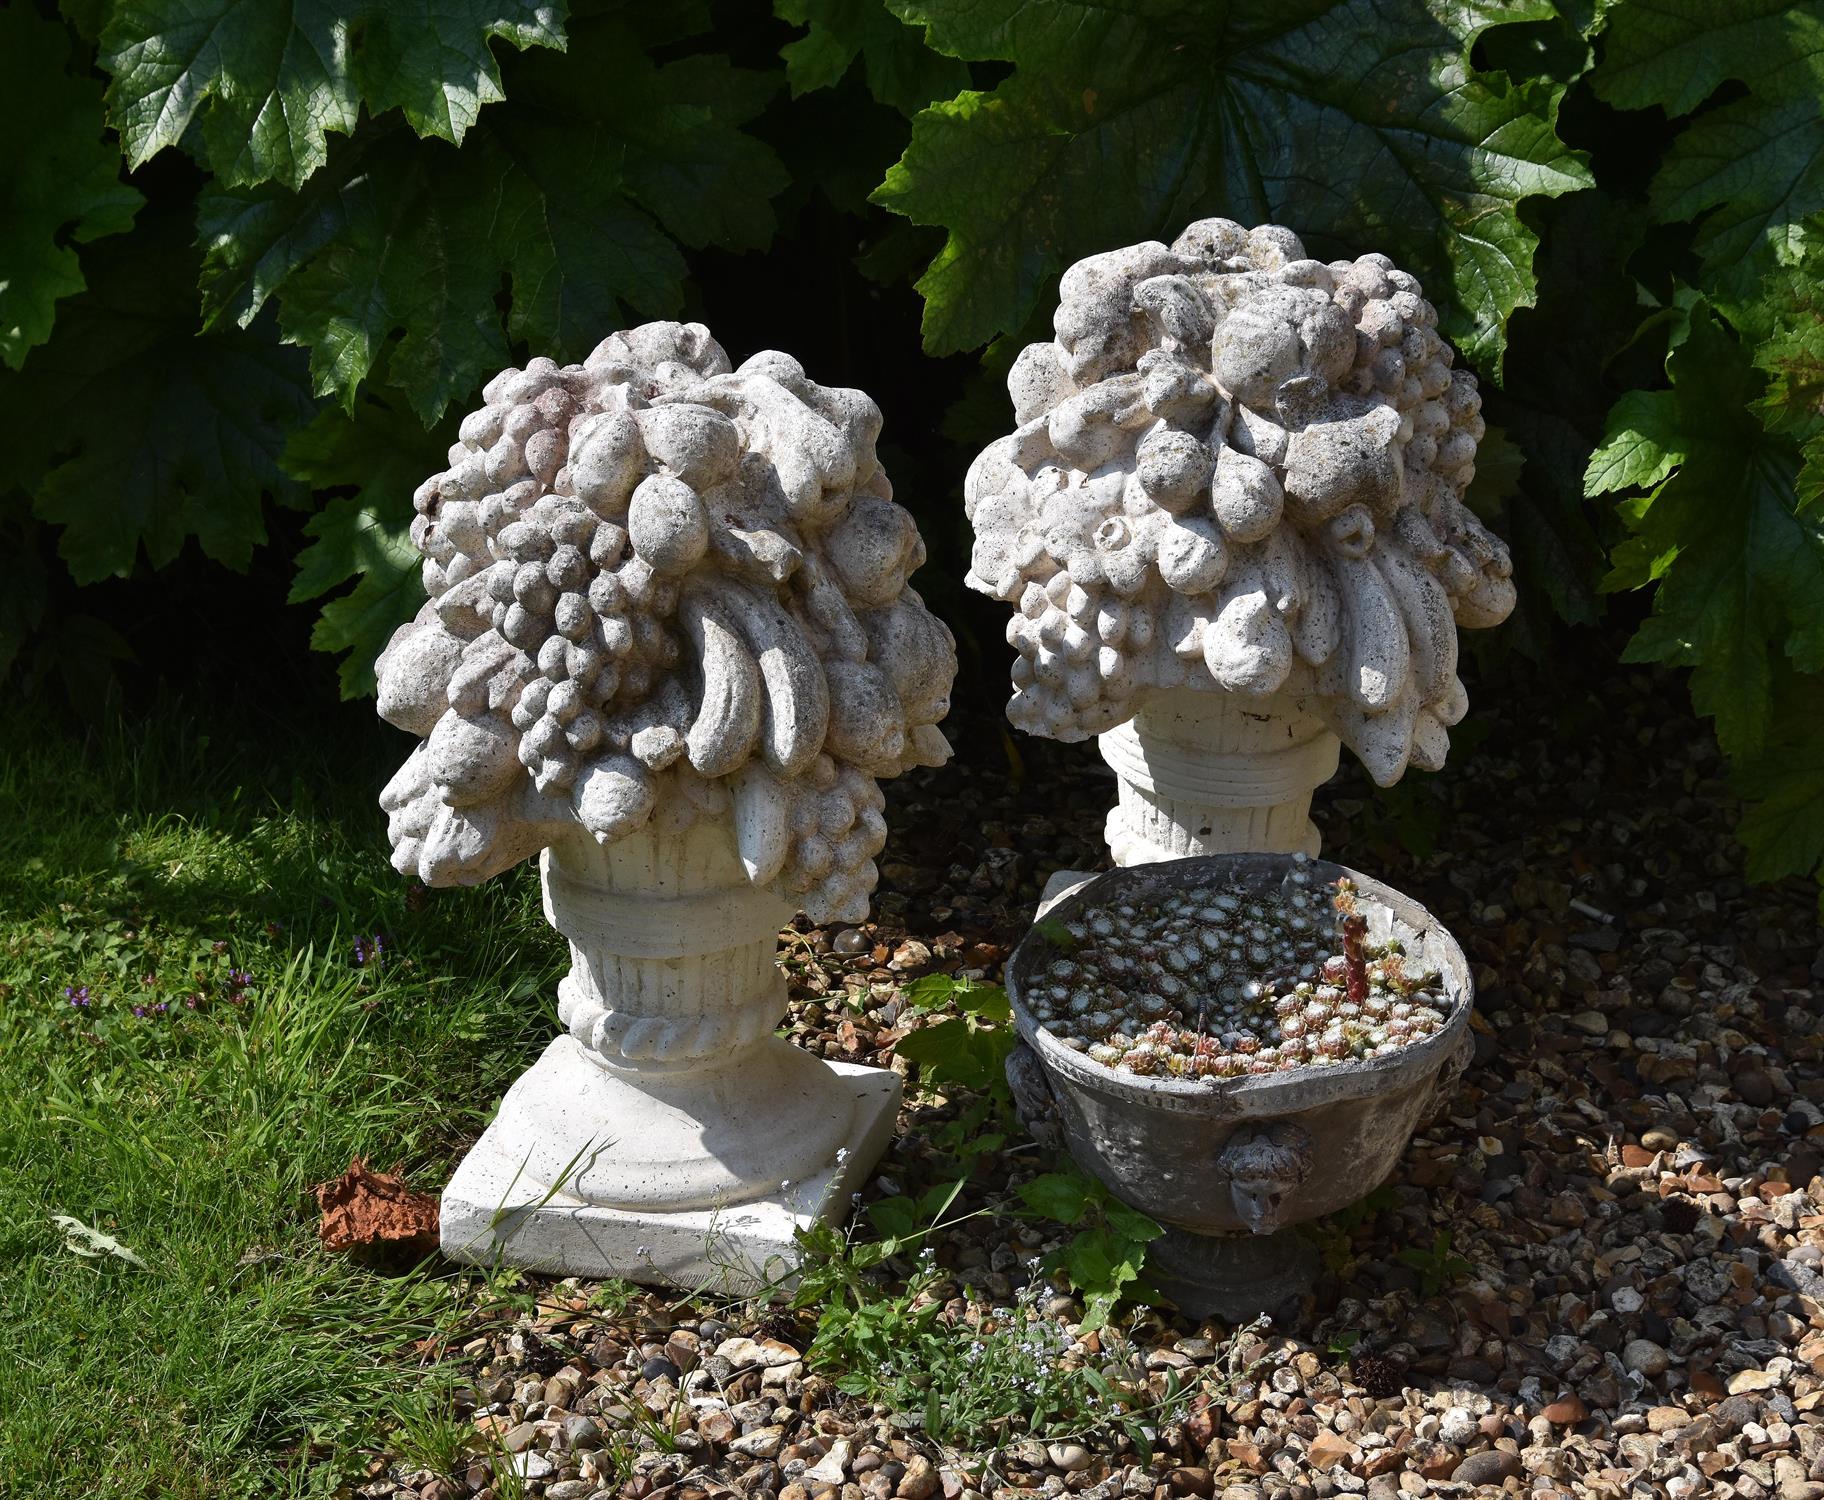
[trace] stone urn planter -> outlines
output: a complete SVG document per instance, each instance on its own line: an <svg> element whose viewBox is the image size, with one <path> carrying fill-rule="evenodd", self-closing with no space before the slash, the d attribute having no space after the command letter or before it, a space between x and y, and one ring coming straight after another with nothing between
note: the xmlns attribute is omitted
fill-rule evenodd
<svg viewBox="0 0 1824 1500"><path fill-rule="evenodd" d="M763 352L736 369L702 326L657 322L609 338L578 366L537 359L492 381L441 472L413 497L428 603L393 639L377 666L379 713L423 740L383 792L395 867L432 885L472 884L540 855L546 917L569 942L573 966L558 988L561 1034L512 1089L442 1194L441 1245L455 1259L746 1293L791 1273L798 1229L846 1206L893 1131L900 1084L891 1072L824 1062L774 1035L787 998L774 958L779 930L801 909L819 921L863 919L885 835L879 780L949 756L940 731L956 664L952 637L907 584L925 549L875 458L880 412L863 392L820 387L786 354Z"/></svg>
<svg viewBox="0 0 1824 1500"><path fill-rule="evenodd" d="M1438 770L1468 700L1457 674L1457 628L1498 624L1515 602L1508 552L1464 504L1483 427L1476 377L1458 367L1416 280L1380 255L1320 263L1288 229L1211 219L1192 224L1170 245L1148 242L1080 260L1062 276L1054 340L1027 346L1008 376L1017 427L976 458L964 488L975 539L967 584L1012 606L1007 638L1016 651L1008 718L1024 731L1070 742L1096 735L1121 787L1106 833L1116 865L1235 850L1317 851L1308 803L1346 743L1380 785L1393 784L1409 766Z"/></svg>
<svg viewBox="0 0 1824 1500"><path fill-rule="evenodd" d="M1473 985L1467 962L1457 942L1421 905L1372 879L1321 860L1307 866L1316 881L1352 878L1371 944L1398 935L1409 954L1439 974L1449 1006L1440 1029L1384 1055L1229 1078L1144 1077L1100 1064L1058 1038L1034 1013L1032 989L1060 952L1057 935L1084 908L1145 901L1222 881L1268 892L1280 889L1293 860L1285 855L1237 854L1194 858L1115 871L1079 885L1051 903L1006 966L1006 982L1022 1044L1008 1065L1020 1113L1036 1135L1062 1143L1082 1169L1102 1181L1117 1197L1168 1227L1148 1261L1153 1280L1186 1314L1239 1320L1285 1308L1311 1284L1317 1253L1295 1226L1354 1203L1389 1177L1417 1127L1451 1098L1467 1059Z"/></svg>

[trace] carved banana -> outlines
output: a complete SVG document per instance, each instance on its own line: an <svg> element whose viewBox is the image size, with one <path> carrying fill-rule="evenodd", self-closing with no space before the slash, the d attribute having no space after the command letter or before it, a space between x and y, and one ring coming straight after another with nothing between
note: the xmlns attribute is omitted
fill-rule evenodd
<svg viewBox="0 0 1824 1500"><path fill-rule="evenodd" d="M1314 668L1330 661L1335 655L1341 640L1343 611L1341 594L1331 570L1323 556L1307 549L1304 554L1304 604L1292 623L1294 645L1300 657Z"/></svg>
<svg viewBox="0 0 1824 1500"><path fill-rule="evenodd" d="M869 646L868 638L842 592L820 560L813 554L808 554L796 576L804 588L805 607L815 625L825 634L832 655L851 662L861 662L867 657Z"/></svg>
<svg viewBox="0 0 1824 1500"><path fill-rule="evenodd" d="M1331 559L1343 598L1349 656L1347 680L1351 700L1369 714L1389 709L1406 689L1412 671L1405 622L1387 584L1373 560L1338 556Z"/></svg>
<svg viewBox="0 0 1824 1500"><path fill-rule="evenodd" d="M1412 766L1422 770L1434 771L1444 768L1448 750L1448 734L1443 724L1427 709L1421 708L1415 717L1409 761Z"/></svg>
<svg viewBox="0 0 1824 1500"><path fill-rule="evenodd" d="M801 773L822 748L830 717L829 691L821 663L798 623L770 596L746 587L728 590L728 598L735 604L734 621L755 656L765 687L762 715L761 749L769 765L786 778Z"/></svg>
<svg viewBox="0 0 1824 1500"><path fill-rule="evenodd" d="M1386 711L1368 715L1346 698L1333 704L1334 724L1339 736L1352 748L1377 785L1391 786L1406 770L1412 746L1417 709L1416 697L1408 690Z"/></svg>
<svg viewBox="0 0 1824 1500"><path fill-rule="evenodd" d="M1449 595L1431 572L1393 548L1383 548L1377 558L1380 571L1405 621L1415 687L1421 703L1429 703L1441 697L1456 674L1458 643Z"/></svg>
<svg viewBox="0 0 1824 1500"><path fill-rule="evenodd" d="M678 617L697 656L703 683L701 703L686 735L686 752L690 765L705 777L719 777L734 771L746 761L760 732L764 686L758 664L728 617L716 603L693 590L679 601Z"/></svg>
<svg viewBox="0 0 1824 1500"><path fill-rule="evenodd" d="M734 807L734 824L737 849L751 884L764 884L774 879L783 867L791 845L790 822L792 799L787 789L770 771L757 763L751 763L731 778Z"/></svg>
<svg viewBox="0 0 1824 1500"><path fill-rule="evenodd" d="M1282 527L1275 530L1260 544L1256 561L1261 573L1269 601L1280 615L1289 621L1296 617L1305 599L1305 568L1303 564L1304 544L1295 529Z"/></svg>

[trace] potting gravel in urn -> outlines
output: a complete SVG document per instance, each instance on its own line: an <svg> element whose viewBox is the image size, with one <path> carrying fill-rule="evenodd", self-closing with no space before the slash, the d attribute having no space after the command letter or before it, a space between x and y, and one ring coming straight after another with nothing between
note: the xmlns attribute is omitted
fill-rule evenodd
<svg viewBox="0 0 1824 1500"><path fill-rule="evenodd" d="M1468 700L1457 674L1457 628L1498 624L1515 602L1508 552L1463 503L1483 425L1475 376L1456 366L1417 281L1379 255L1326 263L1309 258L1291 230L1212 219L1193 224L1170 246L1152 241L1084 259L1064 273L1053 342L1028 345L1008 376L1018 428L983 451L967 475L966 504L976 535L968 584L1014 606L1007 639L1017 649L1008 718L1027 732L1069 741L1095 735L1121 786L1106 838L1118 866L1224 850L1318 851L1308 804L1347 744L1381 786L1413 767L1437 770Z"/></svg>
<svg viewBox="0 0 1824 1500"><path fill-rule="evenodd" d="M564 1031L517 1083L442 1195L442 1246L451 1256L560 1272L747 1290L792 1268L795 1228L846 1205L892 1133L900 1084L891 1072L824 1062L773 1034L785 1008L785 982L774 962L778 931L800 909L819 921L863 919L885 835L879 780L949 756L940 730L956 666L952 637L907 584L925 549L875 457L881 413L862 391L821 387L787 354L761 352L736 369L703 326L656 322L606 339L580 366L539 359L495 377L439 473L417 491L414 528L430 602L396 634L377 666L381 716L424 739L383 792L396 867L434 886L478 882L539 854L547 919L570 941L574 964L558 989Z"/></svg>

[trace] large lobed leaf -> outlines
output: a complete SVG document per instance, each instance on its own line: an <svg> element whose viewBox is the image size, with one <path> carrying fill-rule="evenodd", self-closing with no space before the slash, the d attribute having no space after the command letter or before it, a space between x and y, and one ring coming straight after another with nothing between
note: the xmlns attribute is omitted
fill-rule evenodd
<svg viewBox="0 0 1824 1500"><path fill-rule="evenodd" d="M793 97L836 85L860 57L867 86L874 99L910 116L933 101L950 97L970 84L966 64L928 49L918 31L890 11L883 0L774 0L774 9L780 20L807 27L806 34L780 49Z"/></svg>
<svg viewBox="0 0 1824 1500"><path fill-rule="evenodd" d="M301 354L281 346L269 325L196 335L193 297L194 253L162 230L101 243L87 257L90 287L62 308L55 339L31 353L20 373L0 378L0 397L18 434L4 455L5 477L33 495L37 517L62 527L59 551L79 584L131 573L142 549L153 567L164 566L194 537L210 558L240 568L265 536L263 497L295 498L302 491L277 465L289 431L309 419L313 408Z"/></svg>
<svg viewBox="0 0 1824 1500"><path fill-rule="evenodd" d="M1824 0L1623 0L1609 10L1603 60L1590 77L1605 100L1626 110L1658 106L1674 117L1692 114L1726 83L1746 85L1744 93L1696 117L1674 141L1653 183L1651 207L1661 223L1701 218L1695 244L1718 288L1733 298L1753 296L1759 276L1791 252L1797 224L1824 208L1824 114L1818 103L1824 88Z"/></svg>
<svg viewBox="0 0 1824 1500"><path fill-rule="evenodd" d="M365 133L331 152L328 168L294 194L272 186L212 188L199 201L205 318L249 320L277 292L284 337L309 348L316 390L349 408L384 351L390 378L427 425L507 360L509 337L558 357L580 357L607 333L633 319L674 314L682 305L686 267L678 244L746 249L765 245L774 229L770 200L785 184L784 172L770 150L738 128L763 108L775 81L703 55L655 66L626 31L612 24L585 28L560 66L533 55L515 70L515 96L471 129L461 147L418 143L404 131ZM503 287L511 292L504 324L499 305Z"/></svg>
<svg viewBox="0 0 1824 1500"><path fill-rule="evenodd" d="M1764 382L1745 349L1711 308L1701 305L1692 310L1687 335L1667 356L1670 391L1629 393L1611 412L1608 436L1591 459L1586 482L1590 495L1645 488L1647 493L1621 507L1632 535L1615 553L1609 588L1633 588L1657 581L1652 613L1628 647L1626 658L1692 666L1692 695L1700 711L1715 718L1719 741L1734 758L1756 757L1766 746L1776 715L1775 690L1780 656L1799 674L1824 671L1824 506L1801 504L1794 486L1800 459L1790 439L1767 431L1751 408Z"/></svg>
<svg viewBox="0 0 1824 1500"><path fill-rule="evenodd" d="M966 92L917 116L911 144L877 191L875 200L919 223L944 227L949 240L917 285L926 298L925 345L935 353L976 347L1021 325L1052 278L1073 259L1152 235L1170 239L1187 221L1214 214L1294 226L1320 254L1383 250L1424 278L1463 351L1498 373L1507 315L1532 301L1535 236L1517 211L1525 198L1576 191L1592 182L1581 156L1560 142L1555 127L1563 83L1475 70L1468 51L1481 31L1504 22L1557 20L1550 3L1389 3L1385 0L1162 0L1117 7L1064 0L1036 7L1021 0L893 0L897 14L924 25L932 47L959 57L1012 61L1014 74L989 93Z"/></svg>
<svg viewBox="0 0 1824 1500"><path fill-rule="evenodd" d="M1776 683L1774 717L1764 749L1738 766L1734 779L1737 788L1749 802L1737 832L1749 852L1748 873L1753 879L1770 881L1793 875L1811 875L1820 881L1820 914L1824 917L1824 756L1819 755L1819 727L1824 724L1824 677L1781 673Z"/></svg>
<svg viewBox="0 0 1824 1500"><path fill-rule="evenodd" d="M300 553L288 602L299 603L331 594L353 579L356 587L325 603L312 634L313 648L348 653L338 673L344 698L374 692L374 662L397 626L412 618L424 600L419 554L409 538L413 492L425 476L441 467L452 433L446 425L429 433L402 402L386 394L369 393L348 414L332 405L292 436L282 457L285 470L317 491L340 491L304 527L313 542Z"/></svg>
<svg viewBox="0 0 1824 1500"><path fill-rule="evenodd" d="M120 180L120 155L103 137L100 87L91 80L69 72L69 38L64 26L40 18L30 5L17 4L0 11L0 138L9 144L0 165L0 357L5 364L17 370L30 349L50 337L58 301L81 291L85 285L77 253L64 239L82 243L129 230L142 199L139 193Z"/></svg>
<svg viewBox="0 0 1824 1500"><path fill-rule="evenodd" d="M398 106L417 133L460 143L484 105L504 97L490 41L500 37L519 47L564 47L564 5L527 0L374 0L353 7L322 0L126 0L115 7L101 34L100 62L113 77L107 93L110 114L135 168L165 147L184 145L226 186L275 181L295 189L326 163L329 134L353 132L364 103L375 115Z"/></svg>

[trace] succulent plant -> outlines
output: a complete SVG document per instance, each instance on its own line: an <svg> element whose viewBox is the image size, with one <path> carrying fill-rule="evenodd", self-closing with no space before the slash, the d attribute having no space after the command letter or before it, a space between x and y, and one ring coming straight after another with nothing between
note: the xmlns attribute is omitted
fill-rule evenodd
<svg viewBox="0 0 1824 1500"><path fill-rule="evenodd" d="M910 516L897 505L874 450L881 414L864 392L820 387L786 354L761 352L737 369L701 324L653 323L608 338L579 366L538 359L494 377L449 454L449 467L417 490L412 540L422 553L427 605L390 642L377 667L380 714L424 740L382 793L396 865L432 885L477 882L580 826L604 844L649 825L677 832L702 817L730 817L748 879L778 889L819 920L863 917L885 831L878 780L949 756L940 730L956 666L953 639L907 582L926 554Z"/></svg>
<svg viewBox="0 0 1824 1500"><path fill-rule="evenodd" d="M1021 729L1068 741L1103 732L1130 718L1147 690L1201 684L1260 700L1285 690L1307 696L1382 785L1396 781L1409 764L1436 770L1468 702L1456 672L1456 627L1498 624L1515 602L1508 552L1463 503L1484 428L1475 376L1457 367L1417 280L1378 255L1325 263L1310 259L1290 230L1211 219L1192 224L1171 246L1149 241L1078 262L1062 278L1054 341L1027 346L1008 375L1018 428L980 454L966 479L966 505L976 533L969 585L1015 606L1007 637L1017 650L1009 717Z"/></svg>
<svg viewBox="0 0 1824 1500"><path fill-rule="evenodd" d="M1085 906L1065 921L1040 924L1052 956L1024 987L1022 999L1035 1018L1063 1042L1102 1066L1138 1075L1216 1082L1389 1054L1440 1032L1453 1005L1438 973L1413 970L1397 937L1371 944L1352 882L1342 878L1323 899L1303 856L1298 856L1278 889L1226 884L1181 889L1154 902L1119 901Z"/></svg>

